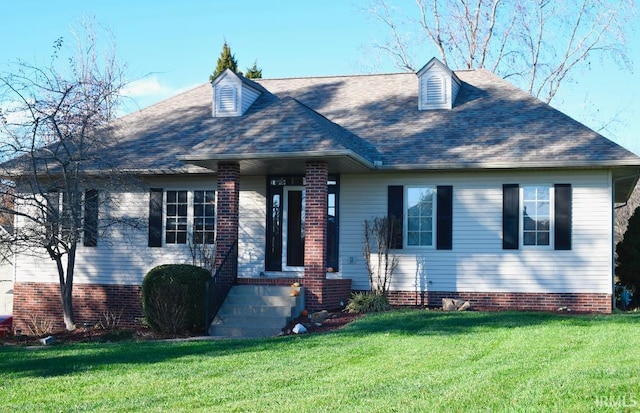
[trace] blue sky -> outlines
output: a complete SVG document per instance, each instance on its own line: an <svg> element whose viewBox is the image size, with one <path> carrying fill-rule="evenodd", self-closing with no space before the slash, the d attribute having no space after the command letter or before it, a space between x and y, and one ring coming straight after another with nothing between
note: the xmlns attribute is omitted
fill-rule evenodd
<svg viewBox="0 0 640 413"><path fill-rule="evenodd" d="M303 1L298 0L258 1L251 0L237 1L121 1L80 1L76 0L52 1L36 0L3 4L0 20L0 69L4 69L7 62L23 59L30 61L46 61L51 54L54 40L61 36L70 38L69 27L84 14L94 17L114 34L119 59L126 63L129 79L135 80L128 92L140 108L205 82L213 70L224 40L228 41L241 69L246 70L256 59L266 78L397 72L391 60L374 54L370 46L373 40L383 40L385 30L360 9L368 3L345 0ZM551 104L569 115L595 129L614 120L602 134L640 155L640 74L620 71L615 64L594 62L590 70L582 74L578 81L564 85L561 98ZM628 38L630 57L636 69L640 66L640 33ZM425 50L425 62L436 54L435 50ZM404 1L410 8L414 2Z"/></svg>

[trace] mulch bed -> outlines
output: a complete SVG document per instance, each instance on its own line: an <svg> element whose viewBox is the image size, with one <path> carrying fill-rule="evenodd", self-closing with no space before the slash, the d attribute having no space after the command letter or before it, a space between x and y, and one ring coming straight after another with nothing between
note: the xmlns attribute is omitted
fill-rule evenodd
<svg viewBox="0 0 640 413"><path fill-rule="evenodd" d="M286 335L295 334L292 330L295 325L299 323L303 325L308 331L304 334L311 333L320 333L332 331L339 329L363 316L363 314L356 314L341 312L330 312L328 318L319 325L312 324L308 317L303 317L301 316L291 321L283 330L283 334Z"/></svg>
<svg viewBox="0 0 640 413"><path fill-rule="evenodd" d="M54 338L53 345L76 343L86 343L95 342L99 343L138 340L138 341L189 338L185 335L172 335L156 333L149 328L141 327L134 329L107 329L88 327L80 327L72 331L61 330L51 334ZM361 317L361 314L352 314L341 312L330 312L328 318L319 325L313 325L307 317L299 317L288 324L283 330L284 335L295 334L291 331L298 322L307 328L306 334L322 333L336 330ZM34 336L21 335L0 338L0 345L44 346L39 340L45 336Z"/></svg>

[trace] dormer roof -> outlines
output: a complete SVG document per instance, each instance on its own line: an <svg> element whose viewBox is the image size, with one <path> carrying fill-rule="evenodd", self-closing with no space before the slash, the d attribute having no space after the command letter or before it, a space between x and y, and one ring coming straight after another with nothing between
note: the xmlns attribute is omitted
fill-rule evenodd
<svg viewBox="0 0 640 413"><path fill-rule="evenodd" d="M263 89L261 86L228 69L226 69L212 80L213 95L212 112L213 117L235 117L243 115L246 111L260 95Z"/></svg>
<svg viewBox="0 0 640 413"><path fill-rule="evenodd" d="M419 110L442 109L452 109L454 105L461 83L455 73L440 61L434 57L421 69L417 73L419 80L419 97L418 106Z"/></svg>

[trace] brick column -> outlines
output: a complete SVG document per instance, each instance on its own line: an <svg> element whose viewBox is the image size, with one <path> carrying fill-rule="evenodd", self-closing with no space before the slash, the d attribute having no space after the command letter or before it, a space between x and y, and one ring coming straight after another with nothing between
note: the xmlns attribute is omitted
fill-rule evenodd
<svg viewBox="0 0 640 413"><path fill-rule="evenodd" d="M225 255L233 244L238 240L239 216L239 190L240 168L238 163L219 163L217 174L217 194L216 217L216 255L215 262L216 268L220 265ZM237 258L234 266L237 270Z"/></svg>
<svg viewBox="0 0 640 413"><path fill-rule="evenodd" d="M311 310L319 310L325 305L323 296L326 278L326 274L327 200L327 192L328 166L326 162L307 161L306 172L306 197L305 235L304 258L305 275L304 284L306 292L306 305Z"/></svg>

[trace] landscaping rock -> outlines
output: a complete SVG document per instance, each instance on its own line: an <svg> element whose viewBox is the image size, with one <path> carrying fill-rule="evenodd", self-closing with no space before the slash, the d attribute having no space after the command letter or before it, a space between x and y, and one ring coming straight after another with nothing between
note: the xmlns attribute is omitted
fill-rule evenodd
<svg viewBox="0 0 640 413"><path fill-rule="evenodd" d="M454 304L454 299L448 298L443 298L442 301L442 305L443 311L455 311L456 309L455 302Z"/></svg>
<svg viewBox="0 0 640 413"><path fill-rule="evenodd" d="M462 299L442 298L442 305L443 311L468 311L472 309L469 301L461 300Z"/></svg>
<svg viewBox="0 0 640 413"><path fill-rule="evenodd" d="M321 310L323 311L313 313L311 316L311 323L315 325L320 324L321 324L329 318L329 312L326 310Z"/></svg>

